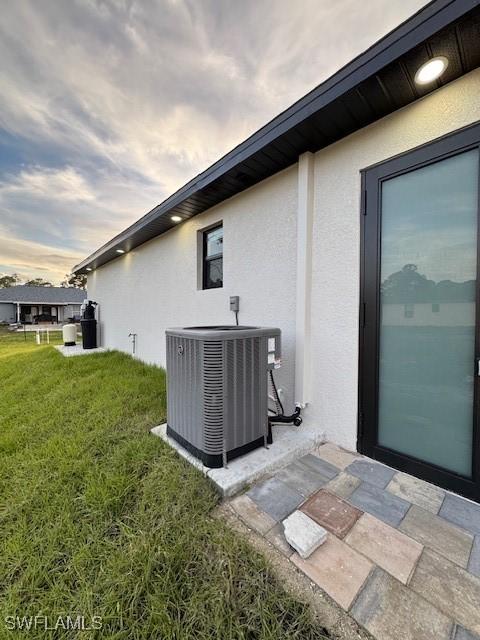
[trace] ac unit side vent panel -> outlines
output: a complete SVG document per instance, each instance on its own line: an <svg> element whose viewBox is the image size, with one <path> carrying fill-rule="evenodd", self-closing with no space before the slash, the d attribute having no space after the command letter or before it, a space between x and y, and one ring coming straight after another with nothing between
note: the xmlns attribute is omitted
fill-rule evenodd
<svg viewBox="0 0 480 640"><path fill-rule="evenodd" d="M220 340L213 342L205 342L203 346L203 363L204 397L203 413L204 417L204 430L205 452L212 454L221 454L223 450L223 442L224 438L223 431L223 399L224 395L223 382L223 344Z"/></svg>

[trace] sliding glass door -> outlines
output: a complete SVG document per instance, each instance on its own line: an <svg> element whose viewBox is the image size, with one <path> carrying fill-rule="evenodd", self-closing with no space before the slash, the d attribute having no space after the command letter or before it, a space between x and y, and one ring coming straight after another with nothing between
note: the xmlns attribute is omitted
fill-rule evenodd
<svg viewBox="0 0 480 640"><path fill-rule="evenodd" d="M478 351L477 290L479 187L479 146L463 131L367 170L364 175L366 206L364 218L362 328L360 403L361 446L366 454L478 499L478 439L476 402L479 370Z"/></svg>

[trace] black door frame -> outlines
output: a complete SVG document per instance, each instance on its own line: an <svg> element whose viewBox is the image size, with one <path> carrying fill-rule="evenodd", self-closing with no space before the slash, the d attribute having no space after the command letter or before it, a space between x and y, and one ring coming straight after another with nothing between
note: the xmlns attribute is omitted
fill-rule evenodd
<svg viewBox="0 0 480 640"><path fill-rule="evenodd" d="M474 406L472 478L467 478L431 464L378 445L378 367L380 315L380 232L381 186L383 181L469 150L478 148L480 154L480 121L361 171L362 186L361 237L359 340L359 377L358 450L362 453L396 468L480 502L480 395L478 370L480 354L480 170L479 172L479 193L477 217L477 281L475 357L472 367L474 378Z"/></svg>

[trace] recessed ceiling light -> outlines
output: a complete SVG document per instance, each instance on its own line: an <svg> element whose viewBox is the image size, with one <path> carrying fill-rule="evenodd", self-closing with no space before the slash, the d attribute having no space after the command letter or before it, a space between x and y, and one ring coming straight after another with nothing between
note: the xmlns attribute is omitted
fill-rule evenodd
<svg viewBox="0 0 480 640"><path fill-rule="evenodd" d="M90 271L88 272L92 271L92 268L90 267L88 267L87 266L86 271Z"/></svg>
<svg viewBox="0 0 480 640"><path fill-rule="evenodd" d="M122 249L117 249L116 252L120 254L124 254L126 252Z"/></svg>
<svg viewBox="0 0 480 640"><path fill-rule="evenodd" d="M174 215L170 217L172 221L177 223L182 221L182 218L180 216Z"/></svg>
<svg viewBox="0 0 480 640"><path fill-rule="evenodd" d="M448 65L448 59L443 56L439 56L429 60L429 61L423 64L418 70L415 75L415 82L420 85L428 84L439 78L445 71Z"/></svg>

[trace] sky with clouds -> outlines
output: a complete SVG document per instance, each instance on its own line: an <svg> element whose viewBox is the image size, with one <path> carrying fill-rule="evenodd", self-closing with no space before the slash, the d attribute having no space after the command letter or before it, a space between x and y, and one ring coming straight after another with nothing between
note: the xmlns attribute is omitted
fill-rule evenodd
<svg viewBox="0 0 480 640"><path fill-rule="evenodd" d="M42 277L58 284L72 266L167 197L171 193L425 4L425 0L182 0L17 0L2 3L0 25L0 273L18 272L23 278Z"/></svg>

